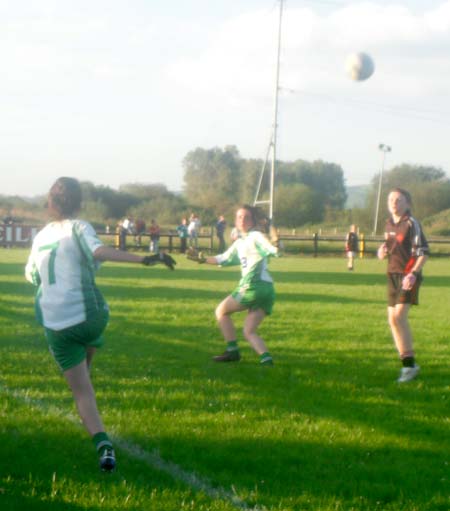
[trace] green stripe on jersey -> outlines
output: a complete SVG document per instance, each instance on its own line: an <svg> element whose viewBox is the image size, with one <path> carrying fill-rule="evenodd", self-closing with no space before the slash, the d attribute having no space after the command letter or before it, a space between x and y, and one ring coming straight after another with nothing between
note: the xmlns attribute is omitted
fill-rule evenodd
<svg viewBox="0 0 450 511"><path fill-rule="evenodd" d="M82 259L80 264L81 274L81 290L85 309L86 319L89 320L99 310L107 308L106 302L95 283L95 274L96 262L90 249L84 238L82 230L78 226L74 225L72 231L73 236L81 251Z"/></svg>

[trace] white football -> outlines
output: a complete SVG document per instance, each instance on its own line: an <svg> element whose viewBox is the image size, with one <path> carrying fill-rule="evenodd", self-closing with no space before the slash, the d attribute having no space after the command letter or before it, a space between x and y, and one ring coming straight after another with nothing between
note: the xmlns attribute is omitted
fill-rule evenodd
<svg viewBox="0 0 450 511"><path fill-rule="evenodd" d="M362 52L349 55L346 60L345 67L347 73L352 80L358 81L362 81L368 79L373 73L375 68L373 60L368 54Z"/></svg>

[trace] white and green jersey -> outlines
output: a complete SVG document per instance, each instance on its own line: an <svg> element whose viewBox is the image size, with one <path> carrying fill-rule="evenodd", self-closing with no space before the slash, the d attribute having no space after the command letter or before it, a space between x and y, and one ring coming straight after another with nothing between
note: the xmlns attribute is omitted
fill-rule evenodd
<svg viewBox="0 0 450 511"><path fill-rule="evenodd" d="M95 272L99 265L92 256L95 250L102 245L90 223L80 220L68 219L50 223L37 234L33 242L32 248L25 271L26 279L39 287L36 296L36 313L39 323L47 328L58 331L84 322L100 310L108 307L95 284Z"/></svg>
<svg viewBox="0 0 450 511"><path fill-rule="evenodd" d="M239 285L257 283L262 281L269 282L273 282L267 268L268 257L277 255L278 251L260 231L251 231L246 234L242 234L224 253L215 257L218 264L222 266L241 265L241 280Z"/></svg>

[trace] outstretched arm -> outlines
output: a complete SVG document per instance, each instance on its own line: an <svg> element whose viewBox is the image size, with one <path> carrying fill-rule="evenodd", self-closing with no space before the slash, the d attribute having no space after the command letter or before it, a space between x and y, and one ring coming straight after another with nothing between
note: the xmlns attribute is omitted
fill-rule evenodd
<svg viewBox="0 0 450 511"><path fill-rule="evenodd" d="M218 265L218 263L216 257L212 256L208 256L210 257L206 257L204 261L206 264L217 265Z"/></svg>
<svg viewBox="0 0 450 511"><path fill-rule="evenodd" d="M140 256L127 252L119 250L114 249L113 247L102 245L96 249L93 255L96 260L101 261L125 262L136 263L143 263L144 257Z"/></svg>
<svg viewBox="0 0 450 511"><path fill-rule="evenodd" d="M171 256L162 252L161 253L149 256L140 256L120 250L117 250L111 247L103 245L97 248L94 253L94 258L100 261L126 262L143 264L147 266L162 263L173 271L176 261Z"/></svg>

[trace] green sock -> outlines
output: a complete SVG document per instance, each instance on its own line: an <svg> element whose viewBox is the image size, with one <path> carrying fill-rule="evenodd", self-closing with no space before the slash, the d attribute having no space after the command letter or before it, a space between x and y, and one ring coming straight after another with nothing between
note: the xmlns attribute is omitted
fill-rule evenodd
<svg viewBox="0 0 450 511"><path fill-rule="evenodd" d="M264 353L260 355L259 359L261 364L272 364L273 362L272 356L271 356L269 352L264 352Z"/></svg>
<svg viewBox="0 0 450 511"><path fill-rule="evenodd" d="M239 349L238 345L236 340L232 341L228 341L227 344L226 351L238 351Z"/></svg>
<svg viewBox="0 0 450 511"><path fill-rule="evenodd" d="M108 436L105 432L99 432L94 435L92 439L98 453L101 454L107 448L111 448L113 447L111 442Z"/></svg>

